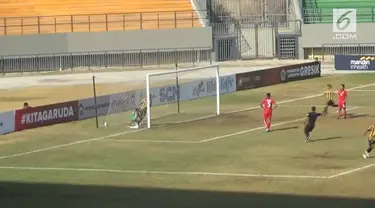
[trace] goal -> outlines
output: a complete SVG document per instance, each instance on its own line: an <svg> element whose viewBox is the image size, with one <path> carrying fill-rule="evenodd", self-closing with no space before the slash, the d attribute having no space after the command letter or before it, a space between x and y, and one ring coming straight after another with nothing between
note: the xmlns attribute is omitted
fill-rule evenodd
<svg viewBox="0 0 375 208"><path fill-rule="evenodd" d="M220 114L220 80L219 65L209 65L199 67L184 69L165 72L148 74L146 77L146 89L145 94L150 96L144 96L147 100L147 112L145 120L147 128L154 126L180 123L198 120L215 116Z"/></svg>
<svg viewBox="0 0 375 208"><path fill-rule="evenodd" d="M116 83L102 87L98 87L98 91L105 96L96 97L95 104L98 108L97 113L97 127L100 122L106 127L121 127L128 126L132 128L160 126L182 123L200 120L217 116L222 112L229 111L231 106L221 105L221 98L227 101L225 97L220 97L220 94L232 93L236 91L236 80L235 75L220 76L220 69L219 65L208 65L192 68L171 70L163 72L147 74L141 82L135 78L132 82L122 82ZM146 100L146 108L144 112L140 111L142 100ZM104 122L98 121L98 116L105 115L101 118ZM138 116L134 120L134 115ZM146 86L143 84L146 80Z"/></svg>

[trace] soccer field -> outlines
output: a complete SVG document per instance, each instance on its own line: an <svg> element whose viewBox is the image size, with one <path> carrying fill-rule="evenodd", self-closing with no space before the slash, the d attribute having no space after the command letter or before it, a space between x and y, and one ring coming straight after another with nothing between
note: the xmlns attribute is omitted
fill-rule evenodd
<svg viewBox="0 0 375 208"><path fill-rule="evenodd" d="M82 121L36 129L5 135L0 138L0 207L190 207L271 207L278 206L301 207L368 207L375 204L375 196L374 192L375 158L364 159L362 155L367 146L367 138L362 135L367 127L375 123L375 74L370 74L330 76L261 88L221 96L223 114L219 116L191 122L158 126L149 130L144 129L132 130L123 127L103 128L95 129L94 120ZM330 107L328 117L320 118L312 135L314 142L304 143L303 121L311 105L316 105L321 112L325 101L321 95L329 82L337 89L342 82L347 85L349 114L348 119L337 120L336 109ZM177 120L196 118L200 115L206 116L207 111L215 112L215 99L209 99L181 102L182 114L172 116ZM268 133L264 131L261 109L258 104L267 92L271 92L279 106L274 112L273 131ZM160 106L156 111L171 110L176 105ZM161 124L169 121L156 120Z"/></svg>

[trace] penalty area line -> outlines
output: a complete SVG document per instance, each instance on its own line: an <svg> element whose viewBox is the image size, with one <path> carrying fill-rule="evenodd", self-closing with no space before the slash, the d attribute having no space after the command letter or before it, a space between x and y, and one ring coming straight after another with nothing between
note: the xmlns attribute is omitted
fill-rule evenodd
<svg viewBox="0 0 375 208"><path fill-rule="evenodd" d="M370 90L363 89L361 90L351 90L354 92L375 92L375 89L372 90L368 89Z"/></svg>
<svg viewBox="0 0 375 208"><path fill-rule="evenodd" d="M111 134L106 136L94 138L89 139L81 140L74 142L58 145L48 147L34 150L15 154L0 156L0 160L10 158L32 154L51 150L68 146L90 142L96 141L104 139L109 138L120 136L127 134L139 132L145 130L147 130L147 127L146 129L142 129L131 131L127 131L115 134ZM321 94L314 94L316 95L312 95L283 101L278 102L278 104L287 103L296 101L301 100L313 98L318 97L323 95ZM256 106L258 107L253 107L247 108L240 110L232 111L225 113L221 114L224 115L236 113L243 112L260 108L260 106ZM350 88L346 90L350 91L357 89L360 89L372 86L375 86L375 82L371 84L361 85L351 88ZM215 116L208 116L200 118L189 120L191 122L209 118L213 117ZM203 140L199 142L205 142L205 140ZM183 122L178 122L181 123L185 123ZM297 121L292 121L295 122ZM292 122L287 122L290 123ZM278 124L281 125L283 124Z"/></svg>
<svg viewBox="0 0 375 208"><path fill-rule="evenodd" d="M357 168L347 171L333 175L328 177L328 179L336 178L342 176L347 175L352 173L361 171L372 167L375 166L375 164L371 164L361 167Z"/></svg>
<svg viewBox="0 0 375 208"><path fill-rule="evenodd" d="M127 142L152 143L183 143L187 144L188 143L192 144L203 143L212 141L220 139L238 135L255 131L259 130L264 129L263 125L262 127L258 127L246 130L233 133L215 137L207 139L196 141L188 141L184 140L180 141L176 140L130 140L124 139L126 140L118 139L105 139L101 141ZM294 119L296 120L291 120L274 124L271 126L279 126L304 120L306 118L304 117L305 118ZM350 111L359 108L358 106L353 106L355 107L348 108L347 111Z"/></svg>
<svg viewBox="0 0 375 208"><path fill-rule="evenodd" d="M264 174L235 173L215 172L199 172L167 171L163 171L141 170L130 170L108 169L82 168L66 168L44 167L33 167L11 166L0 166L0 169L4 170L41 171L54 171L87 172L108 173L131 174L157 175L169 175L202 176L229 177L245 177L250 178L248 177L261 178L278 178L301 179L331 179L336 178L356 172L358 172L369 168L375 166L375 164L370 164L365 166L330 176L303 175Z"/></svg>
<svg viewBox="0 0 375 208"><path fill-rule="evenodd" d="M139 142L140 143L199 143L199 141L188 141L182 140L183 141L174 140L136 140L120 139L104 139L100 141L106 141L123 142L130 142L135 143Z"/></svg>
<svg viewBox="0 0 375 208"><path fill-rule="evenodd" d="M306 96L293 99L285 100L276 103L280 106L289 107L288 105L282 105L285 103L289 103L297 101L309 99L319 97L324 95L322 94L316 94L314 95ZM260 106L257 106L253 107L246 108L239 110L235 110L221 113L220 115L226 115L230 114L239 113L252 110L260 109ZM187 123L191 122L198 121L215 117L218 115L208 115L210 116L205 116L193 119L186 120L177 122L172 123L174 124L178 124ZM370 83L372 84L360 85L350 88L348 88L347 91L355 91L358 89L362 89L368 87L375 86L375 83ZM323 105L318 105L315 107L326 107ZM305 105L310 107L313 105ZM300 107L303 107L301 104ZM161 126L165 126L167 125L163 125Z"/></svg>
<svg viewBox="0 0 375 208"><path fill-rule="evenodd" d="M301 97L293 99L285 100L276 103L279 105L286 103L289 103L301 100L305 100L307 99L319 97L323 96L322 92L321 94L317 94L303 97ZM259 106L255 106L257 107L244 108L246 109L232 111L221 114L222 115L237 113L238 113L251 110L259 109L261 107ZM375 86L375 83L370 83L372 84L361 85L355 86L357 87L348 88L347 91L352 91L358 89L362 89L368 87Z"/></svg>
<svg viewBox="0 0 375 208"><path fill-rule="evenodd" d="M199 143L203 143L224 138L235 136L251 132L263 129L266 127L262 126L260 127L254 128L246 130L233 133L224 135L211 138L199 141ZM272 125L273 126L278 126L287 124L296 122L301 121L306 119L306 117L302 118L301 118L293 120L277 123ZM347 111L353 110L358 108L360 107L354 106L356 107L348 108Z"/></svg>
<svg viewBox="0 0 375 208"><path fill-rule="evenodd" d="M74 142L58 145L48 147L40 149L38 149L21 153L14 154L2 156L0 156L0 160L4 159L17 157L19 156L23 156L35 153L42 152L50 150L59 148L64 147L70 146L83 143L91 142L104 139L127 134L134 133L144 130L146 129L138 129L140 130L127 131L115 134L105 136L101 137L94 138L85 140L82 140Z"/></svg>
<svg viewBox="0 0 375 208"><path fill-rule="evenodd" d="M310 107L311 109L312 106L319 107L325 107L325 105L293 105L281 104L277 106L280 107Z"/></svg>
<svg viewBox="0 0 375 208"><path fill-rule="evenodd" d="M134 174L157 175L177 175L204 176L239 177L247 177L270 178L281 178L304 179L327 179L327 177L325 176L297 175L291 175L257 174L235 173L211 172L185 172L175 171L177 172L169 171L158 171L136 170L126 170L106 169L102 169L80 168L64 168L42 167L28 167L6 166L0 166L0 169L7 170L5 169L12 170L35 171L60 171L83 172L98 172L111 173Z"/></svg>

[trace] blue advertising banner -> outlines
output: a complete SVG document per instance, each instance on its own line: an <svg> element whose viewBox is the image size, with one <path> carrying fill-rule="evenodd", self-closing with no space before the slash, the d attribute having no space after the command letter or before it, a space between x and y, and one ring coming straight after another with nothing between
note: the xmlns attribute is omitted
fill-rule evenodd
<svg viewBox="0 0 375 208"><path fill-rule="evenodd" d="M335 55L335 69L338 70L365 70L363 71L370 70L375 70L375 55L364 55L360 56L356 55Z"/></svg>

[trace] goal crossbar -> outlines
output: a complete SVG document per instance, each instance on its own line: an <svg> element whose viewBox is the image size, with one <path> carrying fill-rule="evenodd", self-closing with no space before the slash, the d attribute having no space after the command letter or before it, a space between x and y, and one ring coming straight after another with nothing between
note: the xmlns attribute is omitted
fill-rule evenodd
<svg viewBox="0 0 375 208"><path fill-rule="evenodd" d="M179 73L188 72L200 70L208 68L215 68L216 74L215 72L216 84L216 114L220 116L220 76L219 67L218 63L213 65L209 65L198 67L183 69L179 70L177 69L174 71L163 72L155 73L148 73L146 76L146 82L147 112L147 128L151 128L151 108L151 100L152 98L150 90L150 77L159 76L161 75L176 74L177 77Z"/></svg>

